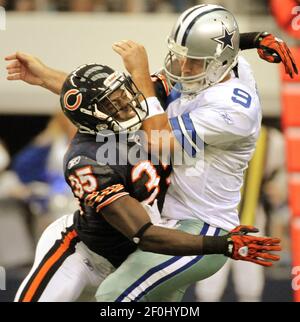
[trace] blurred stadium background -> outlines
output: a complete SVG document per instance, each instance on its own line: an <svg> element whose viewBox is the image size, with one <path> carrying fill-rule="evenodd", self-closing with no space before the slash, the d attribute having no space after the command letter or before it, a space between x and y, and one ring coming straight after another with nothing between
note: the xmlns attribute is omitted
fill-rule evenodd
<svg viewBox="0 0 300 322"><path fill-rule="evenodd" d="M84 63L93 62L108 64L122 70L121 60L111 49L112 42L124 39L131 39L144 44L148 51L152 72L161 68L166 51L166 38L179 12L190 6L206 2L224 5L236 15L241 32L256 31L268 31L285 40L291 48L300 46L300 24L296 18L300 8L300 1L294 0L231 0L215 1L171 0L9 0L0 1L0 5L6 9L6 30L0 30L1 43L0 50L1 59L18 50L34 54L49 65L67 72ZM0 244L0 266L6 269L6 285L0 284L0 301L12 301L18 285L28 271L33 260L35 244L46 225L58 217L73 211L76 207L64 180L61 168L63 154L74 131L72 127L59 113L59 98L40 88L36 88L17 82L6 82L5 63L3 59L0 68ZM300 288L293 280L299 266L300 240L299 216L300 182L300 142L299 136L300 118L295 111L300 102L300 78L290 82L278 65L269 64L259 59L255 49L242 53L251 64L256 77L262 102L265 128L267 134L263 152L264 156L263 175L256 184L256 189L259 193L256 210L256 223L262 231L283 238L282 260L271 269L253 269L242 266L226 267L223 277L189 288L184 301L300 301L299 294L292 289ZM300 50L295 50L300 68ZM245 221L250 220L246 213Z"/></svg>

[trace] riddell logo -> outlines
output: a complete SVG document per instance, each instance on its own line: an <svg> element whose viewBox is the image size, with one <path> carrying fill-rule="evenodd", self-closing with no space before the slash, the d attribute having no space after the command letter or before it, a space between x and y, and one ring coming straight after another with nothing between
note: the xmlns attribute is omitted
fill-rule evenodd
<svg viewBox="0 0 300 322"><path fill-rule="evenodd" d="M299 291L300 289L300 266L296 266L292 268L292 275L295 276L292 280L292 289L295 291Z"/></svg>
<svg viewBox="0 0 300 322"><path fill-rule="evenodd" d="M4 8L0 6L0 30L6 30L6 13L5 8Z"/></svg>
<svg viewBox="0 0 300 322"><path fill-rule="evenodd" d="M0 291L2 291L6 290L6 273L4 268L2 267L0 267Z"/></svg>
<svg viewBox="0 0 300 322"><path fill-rule="evenodd" d="M293 16L296 15L293 19L292 22L292 29L296 31L299 31L300 29L300 6L297 6L292 9L292 14Z"/></svg>

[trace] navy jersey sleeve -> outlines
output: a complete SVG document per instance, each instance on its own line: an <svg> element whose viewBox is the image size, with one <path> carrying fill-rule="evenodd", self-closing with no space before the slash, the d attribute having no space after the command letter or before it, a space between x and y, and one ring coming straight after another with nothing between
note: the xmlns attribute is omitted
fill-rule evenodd
<svg viewBox="0 0 300 322"><path fill-rule="evenodd" d="M95 161L84 156L77 156L71 160L66 164L65 175L67 182L71 188L74 195L80 202L81 208L88 207L92 207L97 212L101 211L102 208L122 197L129 194L126 190L125 185L126 176L107 165L100 165Z"/></svg>

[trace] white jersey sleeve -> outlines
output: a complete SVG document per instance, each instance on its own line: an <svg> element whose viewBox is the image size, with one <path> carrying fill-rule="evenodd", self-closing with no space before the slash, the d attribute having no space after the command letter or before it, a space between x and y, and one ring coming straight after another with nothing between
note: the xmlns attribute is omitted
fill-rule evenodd
<svg viewBox="0 0 300 322"><path fill-rule="evenodd" d="M209 89L202 95L195 99L193 103L188 104L194 107L188 108L183 114L174 116L169 119L174 135L187 154L191 157L195 157L197 152L203 149L204 145L209 145L221 148L226 148L232 144L257 133L260 125L260 119L261 117L259 107L260 105L256 93L243 86L241 82L237 83L235 79L230 81L230 87L226 84L219 84Z"/></svg>
<svg viewBox="0 0 300 322"><path fill-rule="evenodd" d="M252 120L247 115L236 110L223 108L223 110L211 108L208 110L197 110L169 119L175 136L182 145L183 137L187 146L189 142L194 147L203 148L203 143L209 145L220 146L229 144L247 136L251 135L254 129Z"/></svg>

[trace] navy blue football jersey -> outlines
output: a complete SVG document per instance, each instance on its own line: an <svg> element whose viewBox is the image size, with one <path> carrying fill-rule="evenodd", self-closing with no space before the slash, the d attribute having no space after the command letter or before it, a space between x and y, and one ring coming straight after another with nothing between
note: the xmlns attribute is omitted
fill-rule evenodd
<svg viewBox="0 0 300 322"><path fill-rule="evenodd" d="M107 164L107 157L101 149L107 142L96 142L96 136L88 134L77 133L71 143L64 160L65 177L79 203L79 209L74 216L74 225L80 239L94 252L108 259L117 268L136 247L134 243L109 224L101 214L103 208L125 195L129 195L141 202L151 204L157 198L159 210L162 208L169 181L171 166L163 166L152 157L139 149L138 162L131 164L128 159L128 151L137 145L134 139L116 144L111 146L109 152L116 156L114 164Z"/></svg>

